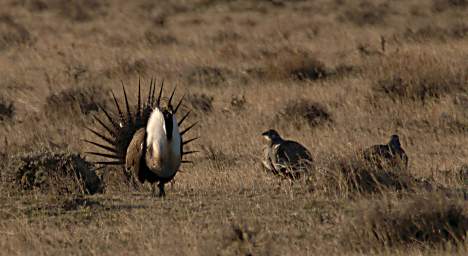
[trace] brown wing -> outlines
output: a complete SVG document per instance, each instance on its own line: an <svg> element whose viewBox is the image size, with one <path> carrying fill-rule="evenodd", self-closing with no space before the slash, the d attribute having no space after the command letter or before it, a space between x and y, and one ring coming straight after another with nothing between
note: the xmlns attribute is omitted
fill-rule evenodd
<svg viewBox="0 0 468 256"><path fill-rule="evenodd" d="M140 177L139 173L140 171L140 164L143 159L144 161L144 152L145 134L146 132L144 128L140 128L140 129L136 131L127 149L125 166L127 171L133 173L134 177Z"/></svg>
<svg viewBox="0 0 468 256"><path fill-rule="evenodd" d="M284 141L283 143L275 147L274 148L274 167L281 172L292 178L296 178L299 177L301 172L308 171L312 168L312 164L313 160L311 154L305 147L298 143L293 141Z"/></svg>
<svg viewBox="0 0 468 256"><path fill-rule="evenodd" d="M293 141L285 141L278 147L276 151L276 155L278 162L283 163L287 163L292 165L296 165L301 163L299 162L305 161L312 162L312 157L310 153L305 147L298 143Z"/></svg>

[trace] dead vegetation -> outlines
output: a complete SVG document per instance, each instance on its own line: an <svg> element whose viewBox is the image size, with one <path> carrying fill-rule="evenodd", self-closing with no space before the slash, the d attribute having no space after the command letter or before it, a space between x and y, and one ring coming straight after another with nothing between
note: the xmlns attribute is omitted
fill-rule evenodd
<svg viewBox="0 0 468 256"><path fill-rule="evenodd" d="M58 115L64 117L71 113L82 114L86 115L99 110L99 106L106 106L110 100L109 96L102 87L92 86L83 86L81 87L72 87L56 92L52 92L46 99L44 110L48 115Z"/></svg>
<svg viewBox="0 0 468 256"><path fill-rule="evenodd" d="M9 15L4 14L0 16L0 51L11 47L24 45L31 42L31 36L28 30L22 25L16 21L15 21L13 17Z"/></svg>
<svg viewBox="0 0 468 256"><path fill-rule="evenodd" d="M226 239L225 245L223 249L223 254L249 255L263 254L267 253L262 242L262 235L258 229L250 225L245 224L243 225L236 224L232 224L230 232L226 236L225 241Z"/></svg>
<svg viewBox="0 0 468 256"><path fill-rule="evenodd" d="M106 77L111 78L117 74L123 75L126 76L130 76L134 75L145 76L147 71L148 71L148 64L146 60L141 58L137 59L125 58L119 58L115 66L110 68L106 69L103 73Z"/></svg>
<svg viewBox="0 0 468 256"><path fill-rule="evenodd" d="M193 85L201 85L210 87L214 87L221 86L226 80L230 73L229 71L224 69L213 67L204 66L202 67L196 67L188 71L187 70L186 79L188 84Z"/></svg>
<svg viewBox="0 0 468 256"><path fill-rule="evenodd" d="M303 1L249 1L245 0L183 1L12 0L0 2L0 76L0 120L0 252L9 255L39 254L212 255L345 255L353 254L438 255L467 255L466 227L468 190L467 151L468 118L466 1L388 1L307 0ZM123 174L121 165L97 170L79 154L90 150L81 142L93 135L83 127L94 125L91 115L98 114L98 105L105 105L112 115L118 114L109 90L120 92L122 79L131 103L135 105L140 77L143 93L147 92L150 77L165 81L165 96L177 85L176 100L187 92L181 113L193 107L193 114L183 128L198 120L200 125L187 138L200 137L193 149L201 152L189 158L195 163L182 165L165 200L152 197L149 185L131 187ZM262 140L260 133L269 128L280 129L286 136L306 145L314 157L315 169L307 179L292 183L261 172ZM405 137L404 148L410 158L410 167L403 169L369 163L355 152L364 146L377 144L384 134L400 133Z"/></svg>
<svg viewBox="0 0 468 256"><path fill-rule="evenodd" d="M380 251L384 248L389 249L394 249L400 247L404 248L411 245L416 246L426 247L446 246L448 242L454 245L462 244L465 240L468 229L468 213L465 203L455 200L449 200L436 194L424 194L398 200L395 198L385 198L380 202L363 202L357 205L355 216L350 223L346 223L343 227L344 229L342 241L347 247L363 252L375 252Z"/></svg>
<svg viewBox="0 0 468 256"><path fill-rule="evenodd" d="M157 47L161 45L169 45L178 43L177 39L173 36L167 33L160 33L149 30L145 32L144 37L150 46L155 47Z"/></svg>
<svg viewBox="0 0 468 256"><path fill-rule="evenodd" d="M426 53L416 54L407 52L391 56L379 64L382 71L373 87L374 91L384 94L394 100L406 100L406 99L424 102L434 99L440 98L448 94L467 93L466 83L468 78L466 64L460 63L450 61L446 62L438 57Z"/></svg>
<svg viewBox="0 0 468 256"><path fill-rule="evenodd" d="M266 68L267 76L271 79L290 79L302 81L307 80L314 80L323 79L330 75L330 70L326 68L324 64L319 60L311 56L307 53L301 52L295 52L291 53L285 53L275 57L274 63L268 63Z"/></svg>
<svg viewBox="0 0 468 256"><path fill-rule="evenodd" d="M385 23L385 19L391 11L389 4L385 2L383 3L374 3L370 1L361 1L355 6L348 6L344 12L338 19L342 22L350 22L358 26L373 25L382 25Z"/></svg>
<svg viewBox="0 0 468 256"><path fill-rule="evenodd" d="M20 0L17 4L33 12L42 12L51 11L54 13L67 20L75 22L88 22L92 21L98 17L102 16L106 14L105 10L107 5L105 1L89 0L74 0L70 1L62 0L53 0L49 1L41 0Z"/></svg>
<svg viewBox="0 0 468 256"><path fill-rule="evenodd" d="M3 121L12 120L15 114L15 108L13 102L11 102L2 97L0 97L0 121Z"/></svg>
<svg viewBox="0 0 468 256"><path fill-rule="evenodd" d="M468 25L464 23L457 23L447 27L443 27L431 25L429 25L413 30L410 29L405 32L403 36L410 41L419 42L423 43L434 40L442 40L444 41L452 39L456 39L460 40L466 38L468 35Z"/></svg>
<svg viewBox="0 0 468 256"><path fill-rule="evenodd" d="M462 10L468 7L468 1L464 0L449 0L445 1L441 0L433 0L433 10L437 12L443 12L449 10L458 9Z"/></svg>
<svg viewBox="0 0 468 256"><path fill-rule="evenodd" d="M438 186L416 178L398 167L388 166L378 166L366 160L359 154L354 155L343 157L335 157L331 158L327 167L316 172L312 178L312 187L315 191L332 195L344 197L358 197L364 194L384 194L390 192L407 191L431 191Z"/></svg>
<svg viewBox="0 0 468 256"><path fill-rule="evenodd" d="M300 99L298 100L294 100L287 102L283 109L281 109L276 118L281 122L294 124L297 127L301 127L305 123L311 127L315 127L321 125L332 122L332 118L330 113L321 104L314 102L309 101L305 99Z"/></svg>
<svg viewBox="0 0 468 256"><path fill-rule="evenodd" d="M190 108L200 113L208 113L213 111L213 105L212 103L214 98L205 94L191 94L186 97L186 101L189 104Z"/></svg>
<svg viewBox="0 0 468 256"><path fill-rule="evenodd" d="M39 191L43 193L58 194L93 194L102 192L103 186L101 180L96 173L95 167L77 154L69 153L59 153L45 151L41 152L33 152L15 156L11 156L8 166L3 170L2 181L14 189Z"/></svg>

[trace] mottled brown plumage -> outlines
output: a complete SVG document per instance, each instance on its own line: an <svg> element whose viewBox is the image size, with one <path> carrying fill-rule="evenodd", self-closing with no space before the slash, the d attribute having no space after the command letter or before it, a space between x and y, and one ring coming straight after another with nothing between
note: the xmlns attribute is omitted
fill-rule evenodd
<svg viewBox="0 0 468 256"><path fill-rule="evenodd" d="M364 150L363 154L365 159L372 165L376 166L378 168L398 168L404 170L408 168L408 157L405 151L401 146L400 141L398 135L392 135L389 142L387 144L379 145L375 145L368 148Z"/></svg>
<svg viewBox="0 0 468 256"><path fill-rule="evenodd" d="M276 130L269 130L261 134L266 138L268 142L264 149L264 158L262 162L265 169L276 175L278 175L292 179L297 179L309 171L313 168L313 160L309 151L302 145L294 141L282 139Z"/></svg>

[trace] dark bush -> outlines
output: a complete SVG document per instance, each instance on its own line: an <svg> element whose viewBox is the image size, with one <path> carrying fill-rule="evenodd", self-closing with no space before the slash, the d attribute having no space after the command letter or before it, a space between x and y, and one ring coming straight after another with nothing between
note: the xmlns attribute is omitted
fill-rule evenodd
<svg viewBox="0 0 468 256"><path fill-rule="evenodd" d="M68 88L58 92L54 92L46 98L45 111L48 114L54 114L63 115L67 113L74 112L78 112L84 114L88 114L99 110L99 104L105 106L109 100L108 91L100 87L96 86L90 86L86 87L76 87Z"/></svg>
<svg viewBox="0 0 468 256"><path fill-rule="evenodd" d="M213 97L205 94L191 94L186 97L186 101L191 107L193 109L199 112L205 112L203 113L211 112L213 109L212 101L213 103Z"/></svg>
<svg viewBox="0 0 468 256"><path fill-rule="evenodd" d="M266 71L268 76L272 79L291 79L303 81L306 80L314 80L323 79L329 76L330 73L322 62L311 56L307 53L304 52L290 53L287 52L275 57L275 61L267 64Z"/></svg>
<svg viewBox="0 0 468 256"><path fill-rule="evenodd" d="M25 44L31 41L31 37L29 31L22 25L16 22L11 16L7 15L0 15L0 50L6 49L10 47Z"/></svg>
<svg viewBox="0 0 468 256"><path fill-rule="evenodd" d="M12 157L6 170L6 177L2 178L3 182L8 182L14 185L21 190L38 190L44 193L59 194L93 194L102 192L103 186L101 180L97 175L94 166L79 155L74 153L58 153L46 151L40 152L32 152Z"/></svg>
<svg viewBox="0 0 468 256"><path fill-rule="evenodd" d="M347 7L342 16L338 16L339 20L344 22L348 21L354 24L359 26L370 25L379 25L383 24L391 9L388 3L375 4L371 2L366 1L362 1L359 5L355 7Z"/></svg>
<svg viewBox="0 0 468 256"><path fill-rule="evenodd" d="M332 121L330 113L320 104L303 99L287 102L283 109L276 115L278 119L286 121L295 125L299 126L304 122L310 126L313 127Z"/></svg>
<svg viewBox="0 0 468 256"><path fill-rule="evenodd" d="M13 102L10 102L4 99L5 98L0 98L0 121L10 120L13 119L13 118L15 114L15 108Z"/></svg>
<svg viewBox="0 0 468 256"><path fill-rule="evenodd" d="M433 10L437 12L442 12L451 9L463 9L467 7L468 5L468 1L466 0L433 0Z"/></svg>
<svg viewBox="0 0 468 256"><path fill-rule="evenodd" d="M76 22L86 22L91 21L100 16L105 15L105 8L106 4L105 1L93 0L57 0L46 3L48 9L56 10L62 17Z"/></svg>
<svg viewBox="0 0 468 256"><path fill-rule="evenodd" d="M197 85L214 86L218 86L225 82L230 73L229 71L220 68L212 67L208 67L197 67L193 68L187 72L186 79L189 85Z"/></svg>

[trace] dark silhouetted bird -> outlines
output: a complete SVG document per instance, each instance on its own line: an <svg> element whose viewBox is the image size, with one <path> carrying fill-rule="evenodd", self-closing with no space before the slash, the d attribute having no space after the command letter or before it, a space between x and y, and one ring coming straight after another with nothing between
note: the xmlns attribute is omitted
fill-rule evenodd
<svg viewBox="0 0 468 256"><path fill-rule="evenodd" d="M379 168L383 168L387 167L394 168L407 169L408 165L408 157L401 145L398 135L392 135L389 142L383 145L375 145L371 147L364 150L363 154L365 159L373 165L377 166Z"/></svg>
<svg viewBox="0 0 468 256"><path fill-rule="evenodd" d="M283 176L292 179L296 179L311 170L313 161L311 154L306 148L297 142L289 140L283 140L277 131L271 129L261 134L267 140L267 144L264 150L264 158L262 162L263 166L269 171L277 175Z"/></svg>
<svg viewBox="0 0 468 256"><path fill-rule="evenodd" d="M147 102L142 104L140 82L138 86L138 101L133 114L129 105L125 88L123 87L126 111L122 111L118 102L112 93L118 115L111 115L104 108L100 107L109 122L104 122L95 116L96 120L106 131L100 132L87 128L105 143L88 140L84 140L106 152L86 152L93 155L107 158L108 160L95 163L106 165L122 165L126 177L133 182L137 180L142 183L148 181L154 191L156 182L159 189L159 196L165 196L164 185L174 178L181 164L189 161L184 161L182 157L196 151L185 151L183 146L198 138L184 140L183 135L193 127L195 123L183 130L179 130L180 126L189 115L189 110L178 122L175 116L182 103L183 97L174 109L172 105L172 100L175 92L175 88L166 104L162 104L163 83L160 89L158 99L155 98L156 83L151 79Z"/></svg>

